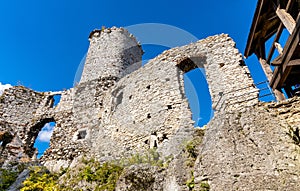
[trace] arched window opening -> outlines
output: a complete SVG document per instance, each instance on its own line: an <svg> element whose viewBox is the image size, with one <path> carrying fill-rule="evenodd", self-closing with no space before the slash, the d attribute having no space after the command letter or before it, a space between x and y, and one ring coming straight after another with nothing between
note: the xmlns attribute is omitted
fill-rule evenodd
<svg viewBox="0 0 300 191"><path fill-rule="evenodd" d="M192 118L195 122L194 127L200 126L201 127L205 125L209 122L213 115L212 102L206 79L205 71L203 67L205 62L206 62L206 58L203 56L201 57L185 58L180 61L177 65L178 68L184 72L184 85L186 97L187 97L192 114Z"/></svg>
<svg viewBox="0 0 300 191"><path fill-rule="evenodd" d="M36 139L35 138L34 148L38 149L37 150L37 158L39 159L49 147L50 145L50 140L53 133L54 128L56 124L55 122L48 122L50 123L46 123L40 131Z"/></svg>
<svg viewBox="0 0 300 191"><path fill-rule="evenodd" d="M192 118L195 122L195 126L198 127L196 126L202 127L208 123L213 116L213 113L211 97L209 91L208 86L205 75L205 72L203 68L196 68L184 74L184 83L186 95L187 98L192 112Z"/></svg>

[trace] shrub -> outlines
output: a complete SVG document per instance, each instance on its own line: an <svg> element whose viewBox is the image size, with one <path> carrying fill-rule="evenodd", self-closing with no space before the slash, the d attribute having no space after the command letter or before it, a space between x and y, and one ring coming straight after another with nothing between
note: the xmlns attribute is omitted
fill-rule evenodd
<svg viewBox="0 0 300 191"><path fill-rule="evenodd" d="M30 175L23 183L23 188L22 186L21 191L58 191L59 189L59 187L57 183L58 177L58 175L56 174L51 174L45 167L35 166L30 169L31 170Z"/></svg>
<svg viewBox="0 0 300 191"><path fill-rule="evenodd" d="M18 175L18 172L15 172L4 169L1 168L0 171L0 191L3 191L7 189L10 185L14 183Z"/></svg>

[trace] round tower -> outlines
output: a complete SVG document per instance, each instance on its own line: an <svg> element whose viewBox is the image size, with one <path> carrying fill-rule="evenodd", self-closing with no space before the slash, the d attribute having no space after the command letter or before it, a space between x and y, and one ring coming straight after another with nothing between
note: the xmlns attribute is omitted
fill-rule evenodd
<svg viewBox="0 0 300 191"><path fill-rule="evenodd" d="M89 37L90 45L84 67L82 75L80 81L82 83L96 79L100 77L107 77L111 76L115 77L120 78L129 73L130 73L140 67L141 67L141 63L143 51L142 51L141 47L133 36L133 35L123 28L111 27L113 28L92 31Z"/></svg>

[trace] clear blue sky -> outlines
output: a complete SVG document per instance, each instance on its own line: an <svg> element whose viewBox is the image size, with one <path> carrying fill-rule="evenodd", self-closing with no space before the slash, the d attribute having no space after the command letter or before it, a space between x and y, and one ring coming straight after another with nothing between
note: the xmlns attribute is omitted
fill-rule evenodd
<svg viewBox="0 0 300 191"><path fill-rule="evenodd" d="M162 23L172 25L188 31L200 39L212 35L220 33L229 33L232 38L236 41L238 49L243 52L248 34L254 11L256 5L256 1L245 1L237 0L225 1L221 0L213 1L205 1L193 0L179 1L175 0L171 1L156 0L148 1L131 1L75 0L53 0L49 1L31 0L26 1L16 0L0 1L0 21L1 25L0 36L0 62L1 66L0 73L0 82L15 85L19 83L28 86L33 89L41 91L54 90L59 90L72 87L75 73L78 65L81 59L88 49L88 34L94 29L103 26L125 26L142 23Z"/></svg>
<svg viewBox="0 0 300 191"><path fill-rule="evenodd" d="M161 23L175 26L189 32L199 39L212 35L223 33L228 33L236 42L238 48L243 54L257 1L249 1L234 0L226 1L222 0L212 1L191 0L181 1L177 0L167 1L162 0L140 1L129 0L125 1L83 0L51 0L46 1L36 0L23 1L19 0L2 0L0 4L0 21L1 25L0 36L0 82L15 85L21 84L38 91L53 91L71 88L77 68L89 45L88 36L91 31L96 28L116 26L126 26L144 23ZM247 63L256 82L264 80L261 69L254 66L255 59L250 59ZM157 54L158 48L152 50L149 45L146 49L145 58L149 59ZM197 89L198 94L204 94L201 89ZM201 100L205 104L207 98ZM207 113L205 109L200 111Z"/></svg>

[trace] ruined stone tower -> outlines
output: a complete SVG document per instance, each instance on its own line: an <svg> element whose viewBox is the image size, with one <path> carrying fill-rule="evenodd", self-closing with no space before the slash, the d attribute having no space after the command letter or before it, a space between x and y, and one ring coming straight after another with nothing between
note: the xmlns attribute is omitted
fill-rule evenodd
<svg viewBox="0 0 300 191"><path fill-rule="evenodd" d="M122 28L116 28L114 27L109 29L97 30L92 31L89 37L90 45L80 83L82 83L103 77L113 76L119 78L137 69L141 66L141 60L143 52L140 46L132 35Z"/></svg>

